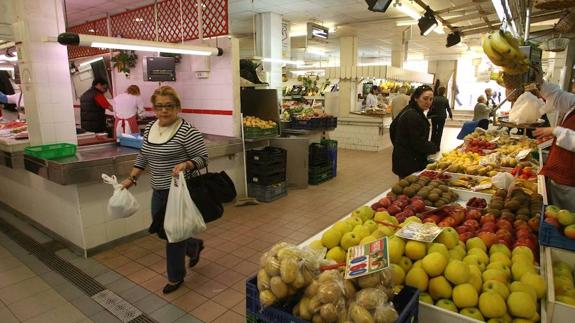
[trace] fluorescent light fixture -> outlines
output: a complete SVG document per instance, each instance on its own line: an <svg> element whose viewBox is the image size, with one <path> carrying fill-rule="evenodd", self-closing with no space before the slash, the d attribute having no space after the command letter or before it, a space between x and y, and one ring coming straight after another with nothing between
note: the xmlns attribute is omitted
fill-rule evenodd
<svg viewBox="0 0 575 323"><path fill-rule="evenodd" d="M313 54L321 56L326 56L326 50L322 48L316 47L307 47L305 51L306 53Z"/></svg>
<svg viewBox="0 0 575 323"><path fill-rule="evenodd" d="M420 13L410 7L405 5L400 5L402 6L396 6L395 8L408 16L416 20L420 19L421 15Z"/></svg>
<svg viewBox="0 0 575 323"><path fill-rule="evenodd" d="M223 55L223 49L215 47L198 46L183 44L168 43L151 41L121 38L69 33L61 33L58 37L58 42L63 45L89 46L90 47L141 51L160 52L178 54L196 55L201 56Z"/></svg>
<svg viewBox="0 0 575 323"><path fill-rule="evenodd" d="M386 62L380 62L362 63L358 63L357 66L383 66L390 65L390 62L388 61Z"/></svg>
<svg viewBox="0 0 575 323"><path fill-rule="evenodd" d="M278 59L268 58L263 58L262 61L267 62L275 63L279 63L289 65L297 65L295 66L303 65L305 62L302 60L295 60L297 61L291 60Z"/></svg>
<svg viewBox="0 0 575 323"><path fill-rule="evenodd" d="M83 62L79 64L80 67L91 64L92 63L96 62L100 60L103 60L103 57L99 57L97 58L96 58Z"/></svg>
<svg viewBox="0 0 575 323"><path fill-rule="evenodd" d="M376 12L385 12L388 8L392 2L394 0L365 0L368 5L368 10Z"/></svg>
<svg viewBox="0 0 575 323"><path fill-rule="evenodd" d="M396 26L407 26L416 25L417 23L417 21L415 20L410 20L408 21L398 21L396 24Z"/></svg>
<svg viewBox="0 0 575 323"><path fill-rule="evenodd" d="M418 24L422 36L426 36L430 34L433 30L437 28L439 24L438 23L431 10L426 10L426 12L424 16L419 19Z"/></svg>

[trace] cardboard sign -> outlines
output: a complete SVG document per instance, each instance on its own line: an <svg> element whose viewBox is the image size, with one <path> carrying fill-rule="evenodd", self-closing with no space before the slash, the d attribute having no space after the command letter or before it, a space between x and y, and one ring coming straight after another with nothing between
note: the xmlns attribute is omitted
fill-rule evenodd
<svg viewBox="0 0 575 323"><path fill-rule="evenodd" d="M412 240L424 242L428 243L433 242L436 237L440 234L443 229L432 223L423 223L411 222L394 234L402 238Z"/></svg>
<svg viewBox="0 0 575 323"><path fill-rule="evenodd" d="M362 245L355 246L350 248L347 253L347 258L345 272L345 278L350 279L372 274L380 271L390 266L388 246L388 237L383 237L385 238Z"/></svg>

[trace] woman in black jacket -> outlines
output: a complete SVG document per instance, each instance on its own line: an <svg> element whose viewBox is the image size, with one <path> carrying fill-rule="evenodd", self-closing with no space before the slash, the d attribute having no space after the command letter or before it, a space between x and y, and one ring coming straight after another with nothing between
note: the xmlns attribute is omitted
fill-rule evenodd
<svg viewBox="0 0 575 323"><path fill-rule="evenodd" d="M413 173L424 169L427 164L427 156L435 153L439 151L438 146L428 140L430 128L429 123L425 116L424 112L430 108L433 101L433 92L432 88L426 85L422 85L415 90L411 97L410 103L398 116L392 123L390 127L390 134L393 145L392 168L393 172L401 178L407 177Z"/></svg>

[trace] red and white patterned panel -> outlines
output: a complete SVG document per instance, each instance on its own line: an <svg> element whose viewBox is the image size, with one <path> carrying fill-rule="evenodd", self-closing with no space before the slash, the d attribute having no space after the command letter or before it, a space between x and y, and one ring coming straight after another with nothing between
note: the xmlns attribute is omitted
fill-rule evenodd
<svg viewBox="0 0 575 323"><path fill-rule="evenodd" d="M195 0L182 0L183 20L183 28L184 40L190 40L199 38L199 28L197 10L197 4Z"/></svg>
<svg viewBox="0 0 575 323"><path fill-rule="evenodd" d="M145 40L156 40L154 9L153 5L147 6L132 10L116 15L110 16L111 28L111 37L117 37Z"/></svg>
<svg viewBox="0 0 575 323"><path fill-rule="evenodd" d="M107 20L108 19L104 18L96 20L79 25L68 28L68 31L80 34L95 35L107 36ZM108 51L107 49L103 49L81 46L68 46L68 57L71 59L96 55L107 53Z"/></svg>
<svg viewBox="0 0 575 323"><path fill-rule="evenodd" d="M227 35L229 26L228 19L228 0L203 0L203 5L204 5L202 13L203 17L203 33L204 37L212 37L224 35Z"/></svg>
<svg viewBox="0 0 575 323"><path fill-rule="evenodd" d="M179 1L165 1L158 3L157 7L158 13L157 12L158 21L159 41L166 42L179 42L182 38L182 34L180 25L181 17Z"/></svg>

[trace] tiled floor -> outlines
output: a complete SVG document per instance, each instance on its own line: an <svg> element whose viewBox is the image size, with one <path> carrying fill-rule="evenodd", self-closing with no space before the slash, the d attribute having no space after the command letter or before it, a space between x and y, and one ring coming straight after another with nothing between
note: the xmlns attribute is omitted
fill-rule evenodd
<svg viewBox="0 0 575 323"><path fill-rule="evenodd" d="M245 322L245 280L257 271L260 255L275 243L285 241L296 244L303 241L390 187L398 179L391 171L391 148L378 153L340 150L338 158L338 176L328 182L301 190L290 190L288 196L272 203L243 207L227 206L223 218L208 225L208 229L202 236L206 247L197 266L188 272L184 285L177 291L168 295L162 295L161 290L165 283L165 242L153 236L147 236L118 246L88 259L79 258L67 250L60 250L57 254L83 270L101 284L138 308L158 322ZM48 268L0 233L0 263L0 322L119 322L116 318L69 282ZM451 149L459 143L454 139L459 129L445 128L442 152ZM20 255L15 258L14 249Z"/></svg>

